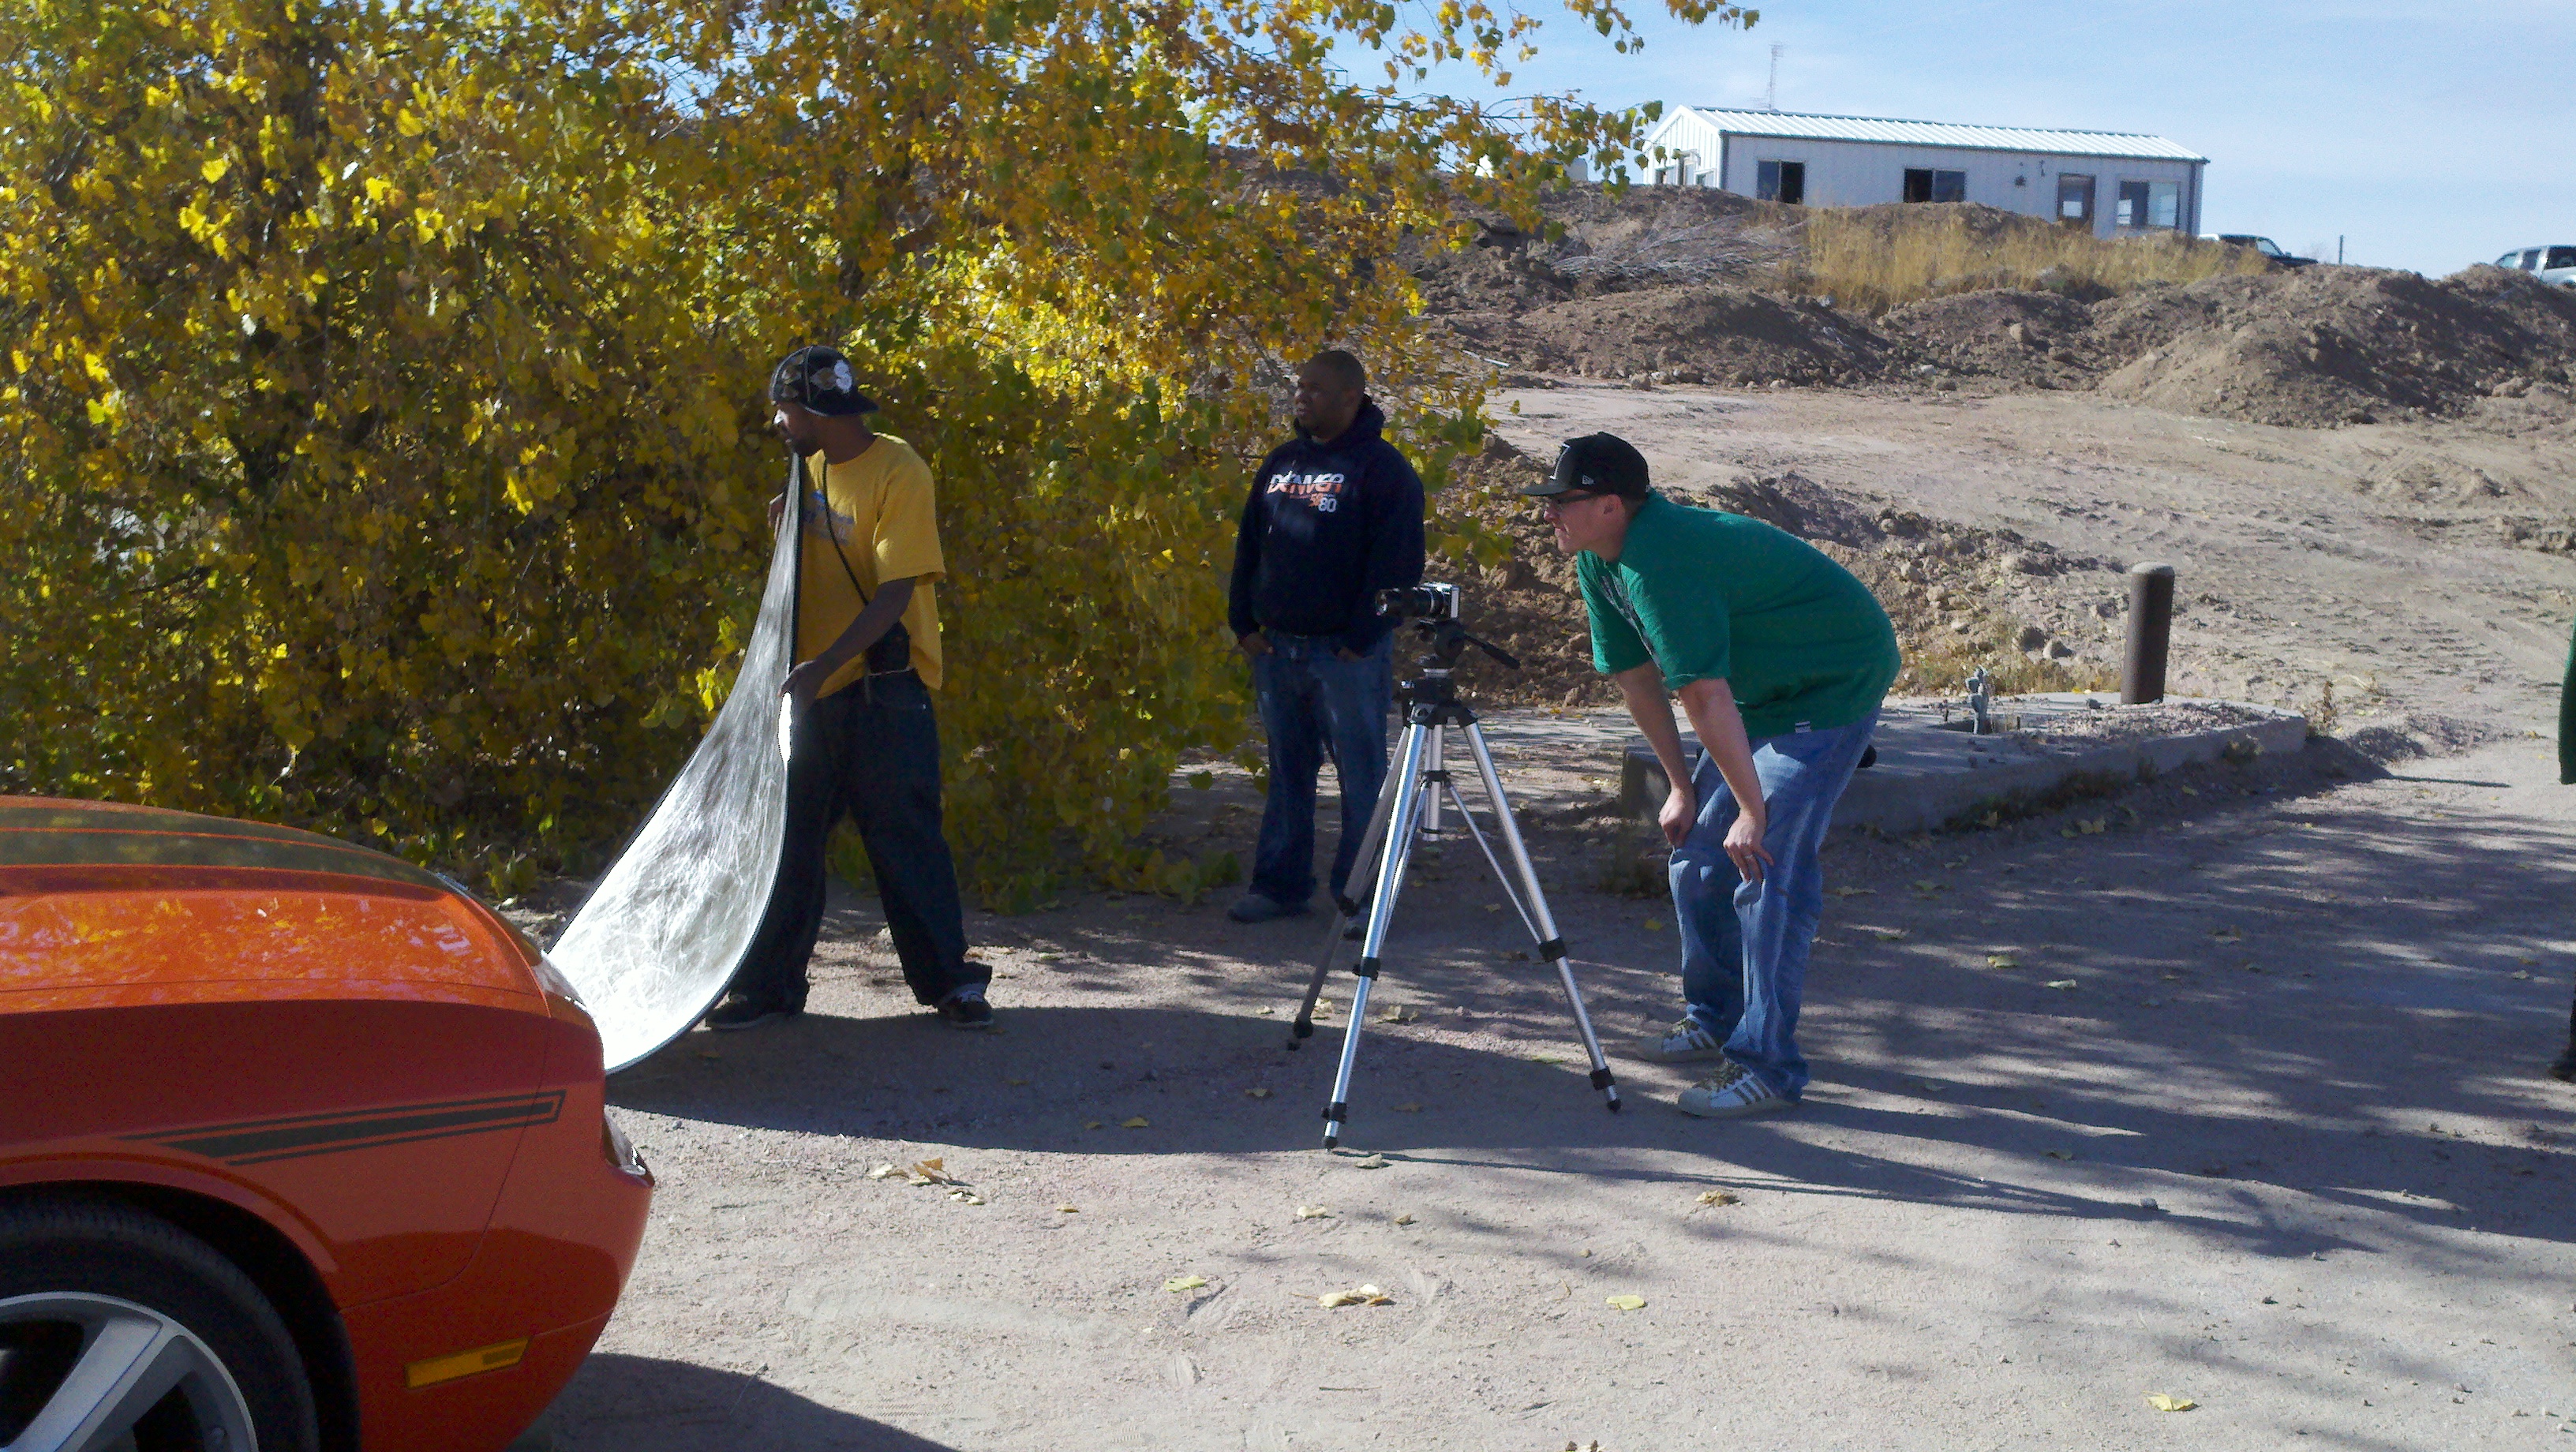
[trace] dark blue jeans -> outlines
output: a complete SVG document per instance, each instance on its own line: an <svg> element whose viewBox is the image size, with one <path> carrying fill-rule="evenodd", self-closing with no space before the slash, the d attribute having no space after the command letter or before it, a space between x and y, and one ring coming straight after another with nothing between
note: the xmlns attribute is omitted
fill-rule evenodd
<svg viewBox="0 0 2576 1452"><path fill-rule="evenodd" d="M1682 987L1690 1016L1722 1041L1726 1056L1759 1076L1771 1089L1795 1101L1808 1081L1808 1066L1794 1043L1806 965L1822 911L1823 885L1819 855L1833 811L1875 729L1876 712L1850 726L1757 739L1751 743L1767 815L1763 846L1774 858L1759 886L1743 880L1721 845L1740 812L1735 797L1704 752L1694 780L1700 806L1695 824L1671 857L1670 876L1683 952Z"/></svg>
<svg viewBox="0 0 2576 1452"><path fill-rule="evenodd" d="M764 918L731 986L733 993L800 1009L807 996L807 965L825 915L828 837L845 812L853 819L870 860L902 972L919 1003L935 1004L955 987L989 982L989 967L967 961L959 893L942 823L939 742L930 692L915 674L905 673L863 679L813 703L795 722L788 777L786 834L779 875Z"/></svg>
<svg viewBox="0 0 2576 1452"><path fill-rule="evenodd" d="M1387 717L1392 705L1392 637L1385 638L1356 662L1339 659L1334 639L1263 632L1271 651L1252 660L1259 712L1268 738L1269 786L1251 879L1252 891L1291 907L1307 903L1314 890L1315 795L1320 766L1330 756L1340 785L1341 835L1328 882L1331 893L1342 895L1388 769Z"/></svg>

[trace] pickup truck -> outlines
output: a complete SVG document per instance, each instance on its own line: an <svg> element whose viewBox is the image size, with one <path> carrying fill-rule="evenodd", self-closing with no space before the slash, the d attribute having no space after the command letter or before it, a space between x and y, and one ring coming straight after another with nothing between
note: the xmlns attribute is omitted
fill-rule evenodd
<svg viewBox="0 0 2576 1452"><path fill-rule="evenodd" d="M2508 252L2497 258L2495 265L2534 273L2541 281L2557 285L2576 287L2576 245L2546 245L2523 248Z"/></svg>

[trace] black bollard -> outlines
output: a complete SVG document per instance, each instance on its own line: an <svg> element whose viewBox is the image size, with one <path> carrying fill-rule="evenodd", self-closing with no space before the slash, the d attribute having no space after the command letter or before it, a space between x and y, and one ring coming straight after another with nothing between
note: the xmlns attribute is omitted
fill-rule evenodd
<svg viewBox="0 0 2576 1452"><path fill-rule="evenodd" d="M2173 565L2153 562L2133 565L2128 572L2130 596L2126 645L2121 686L2121 704L2139 704L2160 701L2165 695L2171 619L2176 576Z"/></svg>

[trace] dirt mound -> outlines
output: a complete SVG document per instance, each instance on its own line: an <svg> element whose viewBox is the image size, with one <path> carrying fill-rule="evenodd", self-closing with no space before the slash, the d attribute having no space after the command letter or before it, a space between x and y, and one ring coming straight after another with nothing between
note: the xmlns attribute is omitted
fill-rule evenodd
<svg viewBox="0 0 2576 1452"><path fill-rule="evenodd" d="M2563 379L2576 358L2576 295L2507 270L2481 265L2437 282L2404 272L2320 267L2259 277L2214 279L2180 288L2154 290L2096 305L2094 334L2103 356L2123 360L2101 379L2099 392L2172 410L2303 428L2408 416L2457 414L2477 398L2539 379Z"/></svg>
<svg viewBox="0 0 2576 1452"><path fill-rule="evenodd" d="M1660 288L1575 299L1512 315L1484 312L1445 319L1471 353L1519 370L1684 383L1854 383L1881 376L1896 362L1899 350L1884 334L1827 306L1723 285Z"/></svg>
<svg viewBox="0 0 2576 1452"><path fill-rule="evenodd" d="M2045 389L2089 389L2106 368L2093 332L2094 312L2084 301L2056 293L2015 290L1991 290L1939 296L1890 311L1878 323L1889 336L1910 342L1928 356L1956 370L1992 376L2021 386Z"/></svg>
<svg viewBox="0 0 2576 1452"><path fill-rule="evenodd" d="M1720 191L1696 188L1637 188L1616 199L1597 186L1584 186L1554 194L1547 202L1547 221L1560 231L1554 239L1495 215L1475 218L1479 235L1466 249L1423 248L1407 259L1430 314L1521 312L1578 297L1656 287L1748 280L1764 274L1796 249L1796 227L1791 210Z"/></svg>

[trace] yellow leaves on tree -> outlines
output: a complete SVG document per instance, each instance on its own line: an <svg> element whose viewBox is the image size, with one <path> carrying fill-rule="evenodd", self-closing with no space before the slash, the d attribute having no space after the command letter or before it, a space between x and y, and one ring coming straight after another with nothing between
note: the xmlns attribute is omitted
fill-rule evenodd
<svg viewBox="0 0 2576 1452"><path fill-rule="evenodd" d="M12 722L0 787L140 800L304 822L482 873L493 887L615 843L693 742L718 696L766 562L762 507L781 470L762 395L768 362L799 342L837 341L938 475L949 554L947 730L955 833L987 888L1034 887L1074 849L1094 866L1136 871L1129 844L1187 746L1234 744L1246 715L1220 601L1230 522L1291 366L1319 345L1355 346L1434 489L1479 438L1477 383L1421 340L1402 248L1453 243L1467 211L1520 215L1571 160L1627 158L1641 120L1543 96L1510 108L1399 91L1428 66L1459 61L1493 76L1526 48L1527 18L1463 3L1409 21L1361 0L938 0L909 5L189 0L149 10L92 0L19 0L0 14L0 284L14 371L0 381L0 696ZM1388 78L1363 85L1335 65L1334 41L1383 54ZM1576 15L1627 42L1616 10L1581 0ZM1738 12L1673 0L1688 19Z"/></svg>

